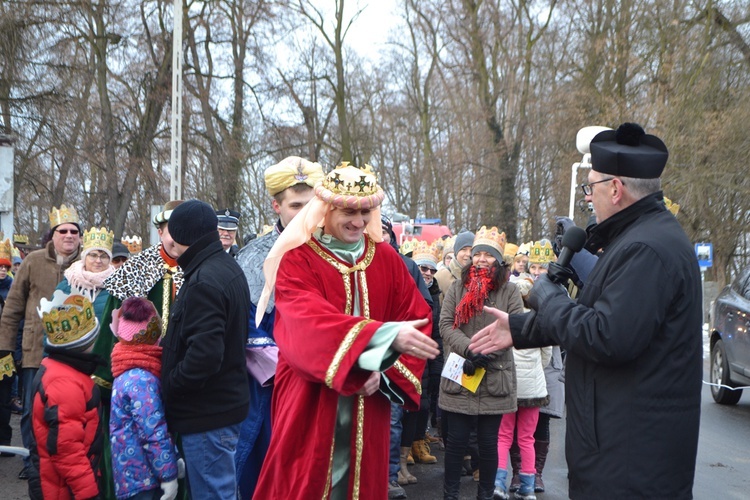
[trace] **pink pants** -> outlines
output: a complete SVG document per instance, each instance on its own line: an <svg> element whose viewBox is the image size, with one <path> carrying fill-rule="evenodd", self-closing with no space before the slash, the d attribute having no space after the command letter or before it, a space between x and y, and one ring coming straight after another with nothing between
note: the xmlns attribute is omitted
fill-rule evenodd
<svg viewBox="0 0 750 500"><path fill-rule="evenodd" d="M535 459L534 436L539 416L539 407L519 407L516 413L503 414L499 431L498 444L498 469L506 469L509 451L513 441L515 429L517 434L517 440L521 456L521 472L525 474L535 474Z"/></svg>

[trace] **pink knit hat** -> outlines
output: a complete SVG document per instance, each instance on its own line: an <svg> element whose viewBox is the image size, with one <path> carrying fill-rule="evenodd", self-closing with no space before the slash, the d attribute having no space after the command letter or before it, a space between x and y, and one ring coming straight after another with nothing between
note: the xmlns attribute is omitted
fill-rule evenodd
<svg viewBox="0 0 750 500"><path fill-rule="evenodd" d="M152 302L144 298L138 297L129 297L124 301L119 309L115 309L112 313L111 332L122 342L128 344L143 344L158 345L161 335L161 320Z"/></svg>

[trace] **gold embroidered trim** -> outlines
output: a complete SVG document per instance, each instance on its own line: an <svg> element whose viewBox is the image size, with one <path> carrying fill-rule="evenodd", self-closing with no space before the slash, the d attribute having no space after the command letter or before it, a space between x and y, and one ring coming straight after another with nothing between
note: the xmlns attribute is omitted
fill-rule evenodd
<svg viewBox="0 0 750 500"><path fill-rule="evenodd" d="M413 373L398 359L393 365L395 369L414 385L416 390L417 394L422 395L422 390L421 383Z"/></svg>
<svg viewBox="0 0 750 500"><path fill-rule="evenodd" d="M353 328L348 332L336 353L331 364L327 370L326 375L326 385L328 388L332 388L334 378L338 371L343 358L350 349L359 333L362 331L367 324L372 322L372 320L366 319L355 324Z"/></svg>
<svg viewBox="0 0 750 500"><path fill-rule="evenodd" d="M107 381L100 377L92 374L91 378L96 384L106 389L112 390L112 383Z"/></svg>
<svg viewBox="0 0 750 500"><path fill-rule="evenodd" d="M332 439L330 453L328 470L327 471L327 477L325 486L322 498L322 500L327 500L330 492L332 480L332 472L334 456L335 442L335 433Z"/></svg>
<svg viewBox="0 0 750 500"><path fill-rule="evenodd" d="M369 297L366 276L366 272L361 272L363 273L359 273L360 285L362 304L362 316L366 318L370 318Z"/></svg>
<svg viewBox="0 0 750 500"><path fill-rule="evenodd" d="M360 494L361 460L362 462L364 440L363 436L364 420L364 396L359 395L357 399L357 418L356 439L355 444L356 448L354 478L354 483L352 491L353 500L359 500Z"/></svg>
<svg viewBox="0 0 750 500"><path fill-rule="evenodd" d="M163 339L166 334L169 321L170 305L172 293L172 272L170 267L166 264L164 264L166 271L163 277L162 315L162 330L161 339Z"/></svg>

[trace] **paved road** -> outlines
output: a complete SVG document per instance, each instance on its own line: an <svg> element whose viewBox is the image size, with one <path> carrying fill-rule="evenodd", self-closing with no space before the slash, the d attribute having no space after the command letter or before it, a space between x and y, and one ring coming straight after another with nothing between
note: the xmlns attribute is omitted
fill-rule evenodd
<svg viewBox="0 0 750 500"><path fill-rule="evenodd" d="M737 406L722 406L714 403L706 386L704 386L700 435L694 492L694 498L699 500L717 498L724 500L745 500L750 498L750 452L747 447L750 442L750 396L747 390ZM567 469L564 458L564 420L551 420L551 448L544 474L547 491L537 495L540 500L562 500L567 498ZM438 461L435 465L417 465L409 467L420 483L405 487L409 500L438 500L442 498L443 454L434 446ZM18 480L16 476L21 467L21 459L15 458L0 458L0 500L17 500L26 499L26 482ZM461 489L461 500L476 499L476 484L471 477L463 477ZM12 421L14 431L13 444L20 446L19 417L14 415ZM704 373L708 373L706 364Z"/></svg>

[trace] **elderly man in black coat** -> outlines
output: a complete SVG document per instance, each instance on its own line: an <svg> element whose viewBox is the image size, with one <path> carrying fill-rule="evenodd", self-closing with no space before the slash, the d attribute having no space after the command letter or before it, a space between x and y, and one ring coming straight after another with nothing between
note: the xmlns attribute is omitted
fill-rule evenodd
<svg viewBox="0 0 750 500"><path fill-rule="evenodd" d="M475 335L470 350L486 353L512 344L518 348L558 344L566 350L566 396L567 408L566 454L569 470L569 494L572 499L631 498L690 499L692 495L699 429L702 367L701 294L700 274L693 247L674 216L664 206L659 179L669 156L665 144L635 124L623 124L617 131L609 130L599 133L591 142L592 167L587 184L581 185L587 200L593 202L598 224L590 230L586 249L602 253L586 281L577 301L571 300L563 289L546 276L537 281L529 296L532 313L512 316L493 310L499 320Z"/></svg>

